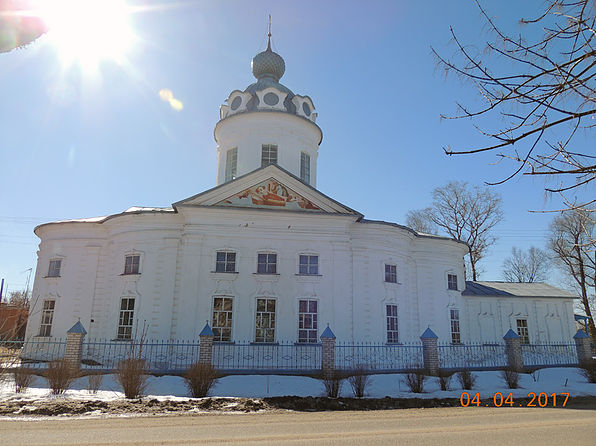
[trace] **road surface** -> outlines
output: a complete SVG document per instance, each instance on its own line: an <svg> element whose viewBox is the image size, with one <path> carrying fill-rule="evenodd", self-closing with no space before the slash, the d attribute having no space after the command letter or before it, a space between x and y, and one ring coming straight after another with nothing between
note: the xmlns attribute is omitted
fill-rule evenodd
<svg viewBox="0 0 596 446"><path fill-rule="evenodd" d="M0 442L1 446L74 445L88 446L111 445L194 445L244 444L275 445L283 444L332 445L375 445L388 444L411 445L540 445L560 444L569 445L590 445L596 442L596 411L591 409L531 408L438 408L356 412L299 412L204 414L149 417L109 418L82 418L76 419L60 417L35 421L0 420Z"/></svg>

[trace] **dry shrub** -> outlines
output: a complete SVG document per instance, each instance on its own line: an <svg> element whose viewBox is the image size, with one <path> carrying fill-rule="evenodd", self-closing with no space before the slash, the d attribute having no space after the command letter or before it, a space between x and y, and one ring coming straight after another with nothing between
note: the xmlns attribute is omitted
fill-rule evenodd
<svg viewBox="0 0 596 446"><path fill-rule="evenodd" d="M424 382L426 378L425 370L421 369L414 369L406 372L405 377L405 384L407 385L411 392L416 393L422 393L424 388Z"/></svg>
<svg viewBox="0 0 596 446"><path fill-rule="evenodd" d="M442 391L446 391L450 390L450 388L451 380L453 376L453 372L451 372L441 369L439 369L437 375L439 379L440 387Z"/></svg>
<svg viewBox="0 0 596 446"><path fill-rule="evenodd" d="M594 360L586 362L580 364L581 372L582 376L590 383L596 383L596 360L592 359Z"/></svg>
<svg viewBox="0 0 596 446"><path fill-rule="evenodd" d="M471 390L474 386L478 377L469 371L470 370L465 369L457 373L457 377L462 389L467 390Z"/></svg>
<svg viewBox="0 0 596 446"><path fill-rule="evenodd" d="M318 378L323 383L325 390L325 396L332 398L337 398L340 393L343 381L345 379L345 375L339 370L335 370L330 372L321 374Z"/></svg>
<svg viewBox="0 0 596 446"><path fill-rule="evenodd" d="M122 388L126 398L133 399L142 396L147 386L147 381L148 377L147 372L147 364L144 359L133 358L119 361L116 371L116 378Z"/></svg>
<svg viewBox="0 0 596 446"><path fill-rule="evenodd" d="M63 394L70 386L77 376L77 375L71 367L68 362L63 359L59 360L55 360L48 363L48 367L45 372L44 376L48 382L52 395L58 395Z"/></svg>
<svg viewBox="0 0 596 446"><path fill-rule="evenodd" d="M18 368L13 371L14 380L16 393L23 393L29 388L32 381L34 375L32 369L22 368Z"/></svg>
<svg viewBox="0 0 596 446"><path fill-rule="evenodd" d="M209 391L218 379L218 375L216 369L210 364L200 363L196 363L192 364L184 376L186 385L193 398L201 398L207 396Z"/></svg>
<svg viewBox="0 0 596 446"><path fill-rule="evenodd" d="M101 383L103 379L103 375L101 374L91 374L88 377L87 391L92 394L97 394L98 391L101 385Z"/></svg>
<svg viewBox="0 0 596 446"><path fill-rule="evenodd" d="M353 370L351 375L347 378L352 388L355 397L360 398L364 396L366 388L370 380L369 370L366 365L357 365Z"/></svg>
<svg viewBox="0 0 596 446"><path fill-rule="evenodd" d="M502 378L510 389L515 389L519 388L519 382L520 376L519 372L511 368L507 368L501 371L501 376Z"/></svg>

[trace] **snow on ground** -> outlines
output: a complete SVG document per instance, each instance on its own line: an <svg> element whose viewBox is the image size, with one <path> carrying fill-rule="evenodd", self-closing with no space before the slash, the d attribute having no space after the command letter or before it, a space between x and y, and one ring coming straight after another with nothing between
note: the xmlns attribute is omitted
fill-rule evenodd
<svg viewBox="0 0 596 446"><path fill-rule="evenodd" d="M586 382L579 369L573 368L552 368L538 370L533 376L529 374L520 374L520 388L513 390L508 388L501 377L501 371L472 372L477 378L474 388L468 392L471 396L478 392L481 398L492 397L497 391L505 395L511 392L515 398L527 397L529 392L553 394L569 393L570 397L583 396L596 396L596 384ZM220 378L208 395L220 397L245 397L252 398L282 396L324 396L324 385L319 381L310 377L270 375L234 375ZM63 397L50 395L45 378L35 376L30 387L25 393L15 394L12 376L8 375L0 385L0 400L5 401L12 400L31 401L45 399L64 398L107 401L125 398L114 375L104 375L98 394L91 394L87 389L87 377L77 379ZM438 378L427 377L422 394L410 392L402 374L371 375L366 391L366 396L370 398L382 398L386 396L397 398L459 398L463 392L456 376L451 379L451 391L441 391ZM183 378L176 376L150 376L145 395L162 400L187 399L189 394ZM341 396L353 397L351 386L346 380L342 385Z"/></svg>

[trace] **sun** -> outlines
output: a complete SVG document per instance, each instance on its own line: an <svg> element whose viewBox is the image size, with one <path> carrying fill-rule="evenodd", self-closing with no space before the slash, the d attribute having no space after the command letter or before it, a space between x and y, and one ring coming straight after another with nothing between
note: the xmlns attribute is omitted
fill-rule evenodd
<svg viewBox="0 0 596 446"><path fill-rule="evenodd" d="M123 62L124 57L133 44L134 35L128 21L132 9L123 0L46 0L40 3L39 13L49 28L48 38L56 49L63 62L68 65L78 63L84 68L96 69L100 61L113 61L119 63Z"/></svg>

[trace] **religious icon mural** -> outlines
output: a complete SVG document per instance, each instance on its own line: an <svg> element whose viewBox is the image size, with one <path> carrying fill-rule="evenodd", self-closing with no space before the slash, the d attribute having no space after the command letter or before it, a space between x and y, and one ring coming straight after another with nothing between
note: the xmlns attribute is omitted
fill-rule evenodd
<svg viewBox="0 0 596 446"><path fill-rule="evenodd" d="M219 202L215 205L250 207L283 208L289 210L310 210L321 211L321 209L310 201L272 178L271 178Z"/></svg>

